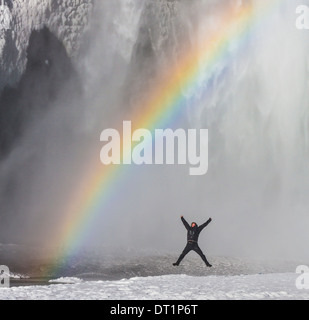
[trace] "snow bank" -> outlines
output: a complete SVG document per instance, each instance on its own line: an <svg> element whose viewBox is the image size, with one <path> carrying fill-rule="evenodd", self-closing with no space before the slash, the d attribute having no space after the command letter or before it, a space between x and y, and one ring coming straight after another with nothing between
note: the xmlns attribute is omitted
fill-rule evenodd
<svg viewBox="0 0 309 320"><path fill-rule="evenodd" d="M29 276L16 273L11 273L13 272L7 273L5 272L1 275L3 276L10 277L12 279L29 279Z"/></svg>
<svg viewBox="0 0 309 320"><path fill-rule="evenodd" d="M29 279L30 277L28 276L16 273L14 273L10 272L10 278L17 279Z"/></svg>
<svg viewBox="0 0 309 320"><path fill-rule="evenodd" d="M60 278L52 280L49 280L50 283L59 283L74 284L83 282L83 280L75 277L60 277Z"/></svg>
<svg viewBox="0 0 309 320"><path fill-rule="evenodd" d="M0 299L113 299L118 300L127 299L131 300L138 299L156 300L169 299L199 300L210 299L309 299L309 290L298 290L295 285L295 281L298 275L290 273L278 274L245 275L241 276L220 276L194 277L183 275L170 275L153 277L124 279L119 281L84 281L79 283L69 284L57 284L46 286L16 287L0 289Z"/></svg>

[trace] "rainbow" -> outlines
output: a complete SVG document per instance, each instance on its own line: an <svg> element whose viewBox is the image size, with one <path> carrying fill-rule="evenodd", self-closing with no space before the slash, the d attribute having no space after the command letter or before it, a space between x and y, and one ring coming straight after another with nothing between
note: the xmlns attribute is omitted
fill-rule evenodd
<svg viewBox="0 0 309 320"><path fill-rule="evenodd" d="M185 50L175 65L161 75L157 81L157 85L153 87L145 99L141 102L141 106L135 109L144 111L132 114L128 119L134 119L132 131L138 128L146 128L152 131L158 128L163 128L182 112L184 106L193 101L195 97L184 97L183 91L193 91L201 86L201 80L207 87L207 83L214 75L216 65L229 59L230 55L229 49L231 44L235 47L240 47L255 29L259 25L281 4L282 0L261 1L259 6L255 8L252 4L230 7L221 13L220 25L211 35L207 35L202 46L189 50ZM103 166L96 157L87 167L79 184L68 202L68 206L64 210L65 215L60 227L51 243L58 248L52 255L47 273L51 275L56 275L60 268L69 263L70 257L82 245L99 215L104 214L104 209L117 191L117 187L121 184L124 178L128 173L130 166L120 165ZM130 154L131 149L127 148L123 150L124 156Z"/></svg>

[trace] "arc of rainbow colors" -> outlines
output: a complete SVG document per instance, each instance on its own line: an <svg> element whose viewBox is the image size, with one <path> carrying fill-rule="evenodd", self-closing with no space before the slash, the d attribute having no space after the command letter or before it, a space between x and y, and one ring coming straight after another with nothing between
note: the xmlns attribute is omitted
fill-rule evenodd
<svg viewBox="0 0 309 320"><path fill-rule="evenodd" d="M256 12L252 4L243 6L235 12L231 9L226 11L222 17L223 22L213 35L206 40L202 47L197 50L185 52L176 65L171 68L158 84L141 104L141 108L136 109L140 112L132 115L131 119L134 119L134 130L138 128L146 128L151 131L160 128L179 112L181 107L189 100L183 96L184 90L192 89L199 85L202 78L208 79L212 76L215 66L229 55L229 48L232 43L237 43L248 36L255 26L276 8L283 1L279 0L266 1ZM122 165L116 165L104 166L94 159L76 191L65 210L66 216L60 230L52 242L60 247L52 257L48 273L54 274L66 261L83 240L89 227L102 211L104 206L112 196L115 188L120 181L128 172L128 166ZM126 146L123 151L124 157L128 157L131 153L133 146Z"/></svg>

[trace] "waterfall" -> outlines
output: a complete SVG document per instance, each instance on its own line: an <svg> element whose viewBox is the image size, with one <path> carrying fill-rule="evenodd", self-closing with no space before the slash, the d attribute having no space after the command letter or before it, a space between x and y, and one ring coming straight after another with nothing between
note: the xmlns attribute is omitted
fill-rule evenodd
<svg viewBox="0 0 309 320"><path fill-rule="evenodd" d="M124 247L155 248L158 252L178 249L183 235L178 219L182 215L201 224L212 216L213 223L207 234L207 244L210 252L220 255L258 255L270 257L309 257L306 249L309 199L308 133L309 109L307 32L295 29L295 5L289 1L284 2L239 44L230 44L228 58L215 64L211 81L200 78L200 84L182 95L195 96L194 105L187 105L179 126L209 129L209 171L204 177L189 177L186 168L174 166L133 167L125 181L118 184L119 192L93 227L93 232L85 246L101 243ZM34 118L9 154L0 162L0 215L3 220L1 241L43 242L58 226L72 191L80 182L82 172L86 169L91 157L99 157L100 144L99 137L101 130L119 124L128 114L136 112L136 107L152 87L154 77L176 63L184 51L199 47L220 21L220 13L228 7L244 7L243 1L225 0L146 0L108 0L95 2L87 27L78 35L78 45L66 34L64 43L70 43L69 55L72 60L81 89L78 94L64 85L60 95L47 112ZM250 0L253 8L257 9L261 0ZM44 14L39 25L48 17ZM49 29L55 30L55 22Z"/></svg>

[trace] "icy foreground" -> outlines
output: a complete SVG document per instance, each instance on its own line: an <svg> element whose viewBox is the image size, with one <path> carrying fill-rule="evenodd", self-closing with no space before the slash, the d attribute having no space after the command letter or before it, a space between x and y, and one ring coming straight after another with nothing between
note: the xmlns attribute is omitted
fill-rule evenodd
<svg viewBox="0 0 309 320"><path fill-rule="evenodd" d="M235 276L218 276L196 277L184 275L171 275L151 277L138 277L116 281L68 281L68 283L57 284L46 286L16 287L0 289L0 299L113 299L118 300L127 299L132 300L137 299L144 300L179 299L190 300L219 299L309 299L309 290L300 290L296 288L295 283L297 275L292 273L278 273L274 274L266 274ZM61 280L65 282L65 278Z"/></svg>

